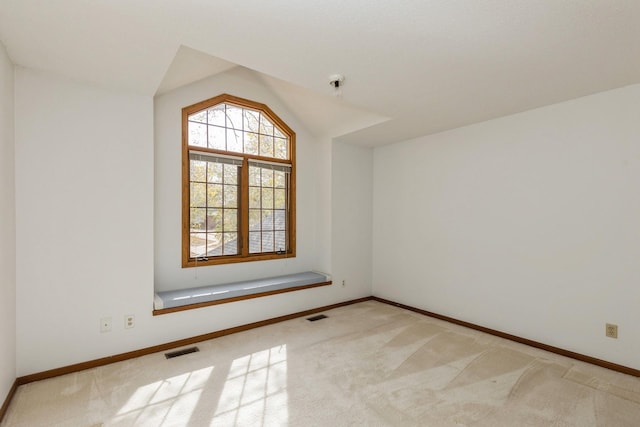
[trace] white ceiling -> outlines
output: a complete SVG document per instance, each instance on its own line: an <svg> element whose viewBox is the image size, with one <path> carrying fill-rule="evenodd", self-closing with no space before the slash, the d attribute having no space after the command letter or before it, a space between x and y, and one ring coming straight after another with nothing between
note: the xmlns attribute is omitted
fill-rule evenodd
<svg viewBox="0 0 640 427"><path fill-rule="evenodd" d="M362 145L375 146L445 130L626 85L640 83L640 0L325 0L321 2L295 0L0 0L0 39L17 65L46 70L103 86L150 95L154 95L237 65L255 71L292 110L298 111L312 131ZM346 76L342 100L333 99L327 77L337 72Z"/></svg>

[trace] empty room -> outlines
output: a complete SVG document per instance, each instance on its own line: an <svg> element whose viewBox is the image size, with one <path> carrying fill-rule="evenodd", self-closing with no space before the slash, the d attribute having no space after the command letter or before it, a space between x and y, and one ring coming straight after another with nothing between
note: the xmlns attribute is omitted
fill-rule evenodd
<svg viewBox="0 0 640 427"><path fill-rule="evenodd" d="M636 426L640 424L640 4L637 0L323 1L1 0L0 13L0 426L455 426Z"/></svg>

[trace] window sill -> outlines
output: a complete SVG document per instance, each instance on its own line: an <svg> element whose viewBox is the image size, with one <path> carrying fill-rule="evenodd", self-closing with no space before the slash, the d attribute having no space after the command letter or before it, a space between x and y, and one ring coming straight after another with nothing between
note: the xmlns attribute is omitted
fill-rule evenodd
<svg viewBox="0 0 640 427"><path fill-rule="evenodd" d="M274 252L262 254L255 254L247 256L236 255L222 256L215 256L202 260L198 260L191 258L183 260L182 265L183 268L199 267L247 262L294 258L296 257L295 251L291 251L289 252Z"/></svg>
<svg viewBox="0 0 640 427"><path fill-rule="evenodd" d="M322 286L332 285L331 277L327 274L314 272L304 272L290 275L210 286L172 291L159 292L155 293L153 315L159 315L238 301Z"/></svg>

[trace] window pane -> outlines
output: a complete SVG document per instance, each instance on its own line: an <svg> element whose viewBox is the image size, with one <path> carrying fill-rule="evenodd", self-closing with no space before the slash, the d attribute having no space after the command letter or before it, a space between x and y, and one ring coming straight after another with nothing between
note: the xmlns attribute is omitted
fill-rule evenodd
<svg viewBox="0 0 640 427"><path fill-rule="evenodd" d="M238 253L238 237L237 233L224 233L224 237L223 255L233 255Z"/></svg>
<svg viewBox="0 0 640 427"><path fill-rule="evenodd" d="M276 171L265 165L265 167L255 166L250 166L249 173L252 184L249 188L249 208L250 253L274 252L281 249L286 251L287 235L287 211L286 172ZM277 231L277 244L275 231ZM273 187L279 185L278 189Z"/></svg>
<svg viewBox="0 0 640 427"><path fill-rule="evenodd" d="M188 140L188 145L196 146L207 147L207 132L206 125L190 122L188 124L189 135Z"/></svg>
<svg viewBox="0 0 640 427"><path fill-rule="evenodd" d="M207 233L207 255L214 256L218 255L222 255L222 233Z"/></svg>
<svg viewBox="0 0 640 427"><path fill-rule="evenodd" d="M205 219L206 209L202 208L190 208L190 231L193 232L201 231L205 231L206 221Z"/></svg>
<svg viewBox="0 0 640 427"><path fill-rule="evenodd" d="M286 193L284 189L275 189L274 192L274 208L277 209L285 209L286 207Z"/></svg>
<svg viewBox="0 0 640 427"><path fill-rule="evenodd" d="M262 213L262 230L267 231L272 231L274 226L274 217L273 210L263 210Z"/></svg>
<svg viewBox="0 0 640 427"><path fill-rule="evenodd" d="M224 230L222 230L223 220L222 216L223 214L223 209L207 209L207 231L212 232L210 231L220 232Z"/></svg>
<svg viewBox="0 0 640 427"><path fill-rule="evenodd" d="M274 213L274 229L277 230L286 230L286 211L284 210L275 210Z"/></svg>
<svg viewBox="0 0 640 427"><path fill-rule="evenodd" d="M237 197L238 187L234 185L224 185L224 208L237 208Z"/></svg>
<svg viewBox="0 0 640 427"><path fill-rule="evenodd" d="M223 183L223 177L222 173L223 169L223 165L219 163L208 162L207 171L207 181L211 183Z"/></svg>
<svg viewBox="0 0 640 427"><path fill-rule="evenodd" d="M252 186L260 186L261 184L261 179L260 168L258 168L253 166L249 166L249 185Z"/></svg>
<svg viewBox="0 0 640 427"><path fill-rule="evenodd" d="M264 135L268 135L272 136L274 131L274 127L270 120L263 114L260 114L260 133Z"/></svg>
<svg viewBox="0 0 640 427"><path fill-rule="evenodd" d="M190 207L206 207L206 184L202 183L190 183Z"/></svg>
<svg viewBox="0 0 640 427"><path fill-rule="evenodd" d="M213 149L224 150L226 149L225 138L226 131L224 127L212 126L208 126L208 147Z"/></svg>
<svg viewBox="0 0 640 427"><path fill-rule="evenodd" d="M281 171L275 171L274 174L274 187L279 188L285 188L286 184L286 173Z"/></svg>
<svg viewBox="0 0 640 427"><path fill-rule="evenodd" d="M258 134L255 133L245 132L244 137L245 137L244 144L244 152L248 154L252 154L257 155L259 154L258 147Z"/></svg>
<svg viewBox="0 0 640 427"><path fill-rule="evenodd" d="M206 182L207 162L203 161L199 161L191 160L190 163L190 181Z"/></svg>
<svg viewBox="0 0 640 427"><path fill-rule="evenodd" d="M287 146L287 142L285 139L279 138L274 138L274 157L280 159L288 159Z"/></svg>
<svg viewBox="0 0 640 427"><path fill-rule="evenodd" d="M222 207L223 205L222 200L223 202L223 184L209 184L207 187L207 207Z"/></svg>
<svg viewBox="0 0 640 427"><path fill-rule="evenodd" d="M237 231L238 219L238 209L224 209L224 219L223 228L225 232Z"/></svg>
<svg viewBox="0 0 640 427"><path fill-rule="evenodd" d="M282 133L278 127L274 126L274 136L280 138L286 138L286 136Z"/></svg>
<svg viewBox="0 0 640 427"><path fill-rule="evenodd" d="M201 111L197 113L190 115L189 114L188 120L190 121L203 123L207 123L207 114L206 109L205 111Z"/></svg>
<svg viewBox="0 0 640 427"><path fill-rule="evenodd" d="M226 164L224 166L224 180L225 184L237 184L238 182L238 166Z"/></svg>
<svg viewBox="0 0 640 427"><path fill-rule="evenodd" d="M226 150L234 152L242 152L243 148L242 143L242 131L235 131L231 129L227 129L226 133L227 135L227 146Z"/></svg>
<svg viewBox="0 0 640 427"><path fill-rule="evenodd" d="M262 191L262 207L268 209L273 208L273 189L271 188L263 188Z"/></svg>
<svg viewBox="0 0 640 427"><path fill-rule="evenodd" d="M273 252L274 250L274 233L272 232L263 232L262 235L262 252Z"/></svg>
<svg viewBox="0 0 640 427"><path fill-rule="evenodd" d="M261 182L262 186L271 187L275 186L274 185L274 172L273 170L261 168L262 170L262 174L261 172L262 177Z"/></svg>
<svg viewBox="0 0 640 427"><path fill-rule="evenodd" d="M243 109L241 108L226 104L226 124L227 128L239 130L243 130Z"/></svg>
<svg viewBox="0 0 640 427"><path fill-rule="evenodd" d="M200 257L205 255L206 251L206 233L190 233L190 257Z"/></svg>
<svg viewBox="0 0 640 427"><path fill-rule="evenodd" d="M258 209L250 209L249 214L249 229L252 231L260 231L261 229L261 222L262 218L261 215L261 211Z"/></svg>
<svg viewBox="0 0 640 427"><path fill-rule="evenodd" d="M220 104L215 106L208 109L208 122L211 126L211 124L225 127L225 104Z"/></svg>
<svg viewBox="0 0 640 427"><path fill-rule="evenodd" d="M269 136L260 135L260 155L263 156L274 157L273 141L273 137Z"/></svg>
<svg viewBox="0 0 640 427"><path fill-rule="evenodd" d="M261 195L260 188L258 187L250 187L249 190L249 207L252 208L260 208L261 206Z"/></svg>
<svg viewBox="0 0 640 427"><path fill-rule="evenodd" d="M255 111L249 110L244 110L244 119L245 117L244 126L244 130L247 131L256 133L259 132L259 117L260 113Z"/></svg>
<svg viewBox="0 0 640 427"><path fill-rule="evenodd" d="M276 231L275 234L275 250L278 251L284 251L287 249L286 244L286 233L283 231Z"/></svg>
<svg viewBox="0 0 640 427"><path fill-rule="evenodd" d="M250 232L249 235L249 252L252 253L259 253L261 250L261 233L259 232Z"/></svg>

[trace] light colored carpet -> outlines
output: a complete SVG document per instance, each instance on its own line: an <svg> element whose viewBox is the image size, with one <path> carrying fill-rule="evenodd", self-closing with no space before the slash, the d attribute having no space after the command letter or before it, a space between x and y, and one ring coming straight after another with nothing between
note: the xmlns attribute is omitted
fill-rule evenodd
<svg viewBox="0 0 640 427"><path fill-rule="evenodd" d="M640 426L640 379L583 363L373 301L324 312L328 318L313 323L301 318L197 344L200 352L168 360L160 353L19 387L1 427L36 426L326 426L368 425L373 426Z"/></svg>

